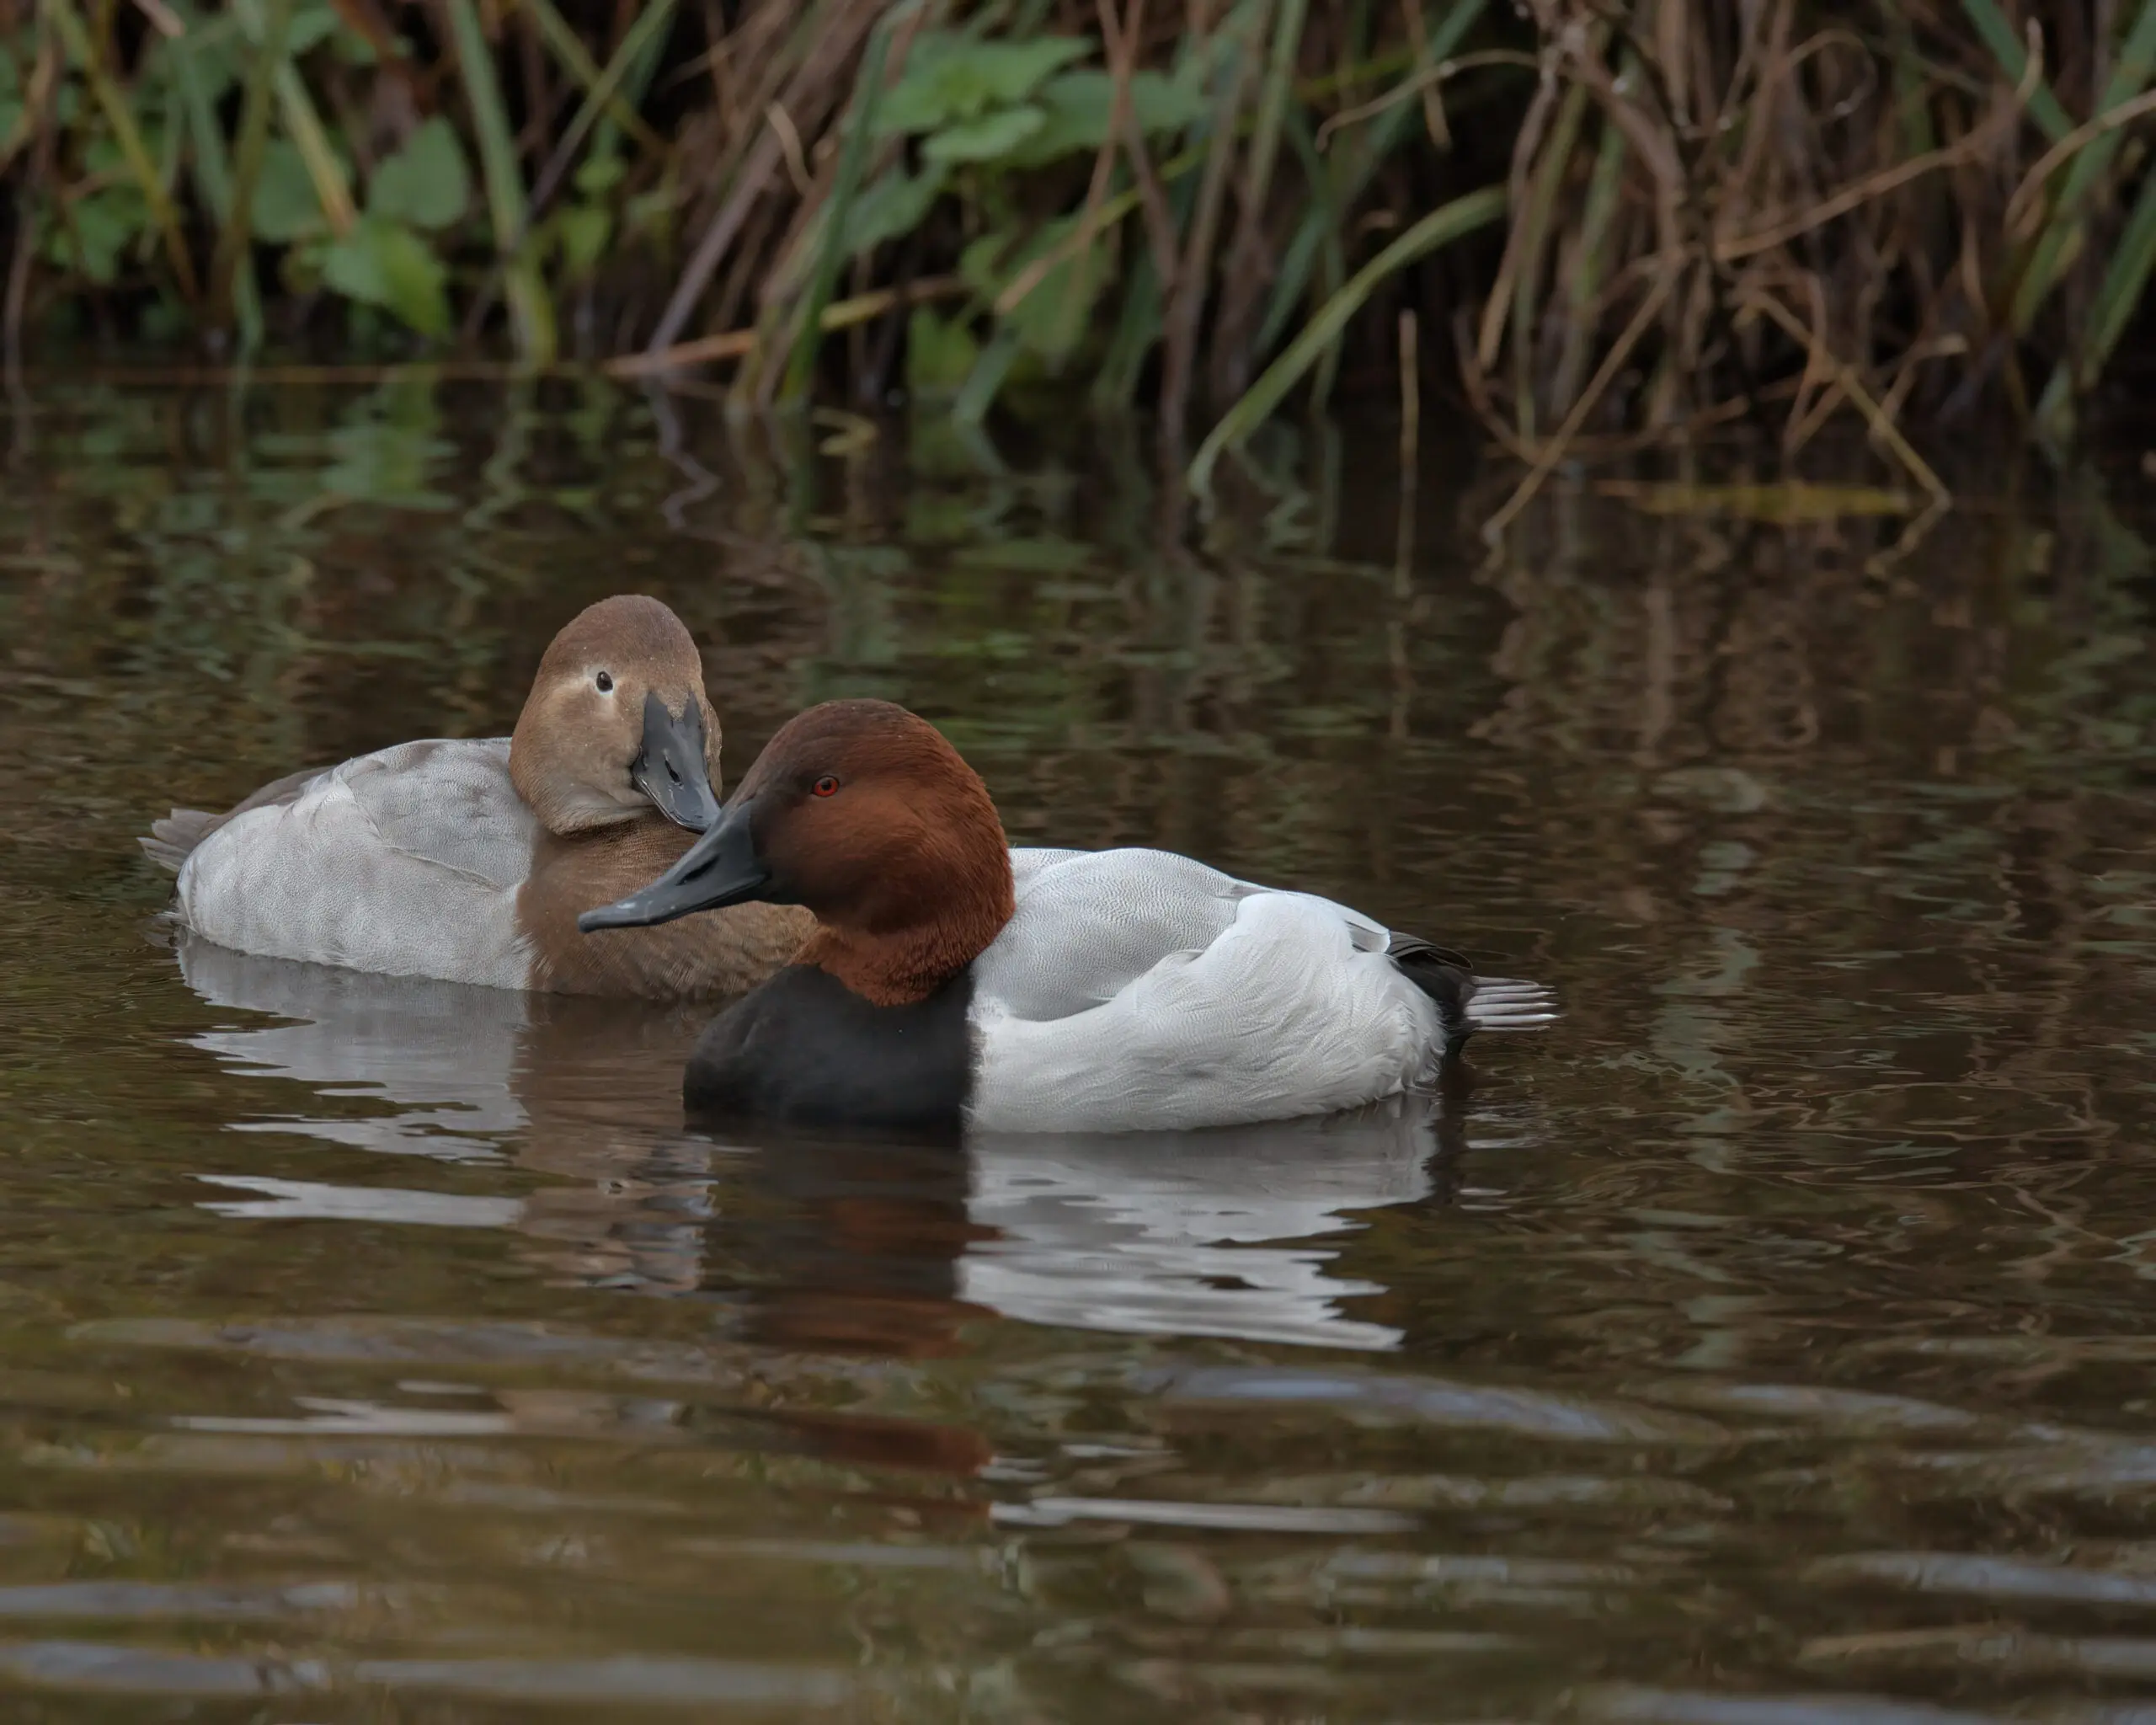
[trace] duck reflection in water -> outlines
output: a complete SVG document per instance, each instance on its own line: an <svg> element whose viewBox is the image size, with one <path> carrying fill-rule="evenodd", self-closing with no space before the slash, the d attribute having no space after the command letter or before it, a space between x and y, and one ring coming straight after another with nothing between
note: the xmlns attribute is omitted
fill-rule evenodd
<svg viewBox="0 0 2156 1725"><path fill-rule="evenodd" d="M212 1206L234 1217L344 1219L509 1228L526 1236L547 1275L568 1283L717 1297L735 1317L739 1340L791 1349L916 1356L963 1348L965 1326L996 1316L1049 1326L1369 1349L1396 1347L1401 1331L1370 1316L1387 1291L1341 1267L1362 1212L1443 1199L1464 1146L1457 1104L1403 1097L1347 1115L1194 1133L972 1135L959 1146L791 1136L727 1145L683 1131L677 1075L710 1008L679 1013L329 969L252 956L184 938L178 951L184 979L211 1006L274 1018L231 1023L192 1038L232 1071L276 1083L282 1094L233 1130L307 1135L350 1149L462 1163L502 1160L559 1180L523 1198L467 1198L429 1189L423 1177L346 1185L216 1170Z"/></svg>

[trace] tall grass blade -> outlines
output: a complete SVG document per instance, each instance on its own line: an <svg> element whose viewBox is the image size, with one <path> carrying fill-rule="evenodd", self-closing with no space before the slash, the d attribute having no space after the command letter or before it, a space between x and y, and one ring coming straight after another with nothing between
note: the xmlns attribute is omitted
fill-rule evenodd
<svg viewBox="0 0 2156 1725"><path fill-rule="evenodd" d="M1569 174L1588 94L1586 86L1576 83L1566 90L1529 184L1526 204L1513 232L1518 254L1512 284L1511 319L1517 337L1513 344L1515 407L1520 435L1530 441L1538 434L1531 369L1534 345L1531 335L1547 243L1556 211L1558 195Z"/></svg>
<svg viewBox="0 0 2156 1725"><path fill-rule="evenodd" d="M721 260L740 234L752 206L779 168L782 155L782 142L774 126L741 126L734 147L703 170L710 184L727 186L727 193L680 275L645 347L648 353L659 353L675 342L696 311ZM832 0L811 0L757 83L755 112L767 113L763 104L777 98L783 83L798 73L812 46L831 30ZM736 379L735 396L747 387L760 352Z"/></svg>
<svg viewBox="0 0 2156 1725"><path fill-rule="evenodd" d="M286 57L275 73L280 109L287 131L300 153L331 232L340 238L350 232L357 221L357 211L344 169L297 71Z"/></svg>
<svg viewBox="0 0 2156 1725"><path fill-rule="evenodd" d="M235 305L235 282L244 275L252 288L252 270L248 260L254 192L266 151L275 90L275 73L284 56L292 0L266 0L258 42L248 59L229 206L223 214L212 262L210 312L221 323L228 321Z"/></svg>
<svg viewBox="0 0 2156 1725"><path fill-rule="evenodd" d="M2112 252L2111 259L2092 304L2076 369L2084 387L2093 387L2116 346L2142 305L2144 290L2156 265L2156 174L2145 176L2130 216Z"/></svg>
<svg viewBox="0 0 2156 1725"><path fill-rule="evenodd" d="M1270 300L1252 347L1260 354L1270 351L1297 309L1310 278L1314 257L1325 266L1324 292L1334 292L1345 279L1344 251L1340 235L1341 224L1330 167L1317 152L1310 129L1302 115L1290 113L1287 123L1287 134L1305 169L1311 203L1282 256Z"/></svg>
<svg viewBox="0 0 2156 1725"><path fill-rule="evenodd" d="M2039 402L2035 418L2039 432L2055 444L2062 444L2072 435L2075 396L2095 387L2116 346L2140 308L2152 272L2156 272L2156 174L2145 177L2124 230L2120 235L2089 312L2078 352L2055 369Z"/></svg>
<svg viewBox="0 0 2156 1725"><path fill-rule="evenodd" d="M821 238L815 254L780 397L787 402L799 401L808 388L824 332L821 321L846 259L849 222L867 161L889 49L894 14L888 15L872 30L857 78L856 98L846 123L837 171L825 216Z"/></svg>
<svg viewBox="0 0 2156 1725"><path fill-rule="evenodd" d="M2081 206L2110 167L2124 138L2116 129L2092 137L2075 156L2052 202L2052 213L2021 270L2011 312L2015 333L2025 334L2057 280L2062 261L2078 242L2081 228ZM2156 0L2144 0L2099 103L2099 119L2139 95L2156 67Z"/></svg>
<svg viewBox="0 0 2156 1725"><path fill-rule="evenodd" d="M1251 361L1249 335L1264 283L1267 208L1273 170L1297 59L1308 17L1308 0L1276 0L1272 36L1258 88L1240 193L1241 216L1224 268L1219 307L1213 334L1212 375L1214 395L1224 398L1240 391L1247 382Z"/></svg>
<svg viewBox="0 0 2156 1725"><path fill-rule="evenodd" d="M1149 250L1135 258L1114 328L1096 374L1090 396L1097 407L1112 412L1127 412L1134 401L1146 356L1159 342L1161 328L1161 303L1158 274Z"/></svg>
<svg viewBox="0 0 2156 1725"><path fill-rule="evenodd" d="M1595 328L1595 309L1605 278L1605 257L1610 230L1620 209L1623 169L1628 151L1622 127L1609 123L1602 129L1577 235L1572 267L1561 285L1566 310L1563 341L1550 392L1552 411L1562 416L1577 396ZM1629 52L1625 61L1634 77L1641 75Z"/></svg>
<svg viewBox="0 0 2156 1725"><path fill-rule="evenodd" d="M1201 497L1209 497L1212 472L1223 451L1246 441L1272 414L1385 280L1447 243L1501 218L1508 200L1505 187L1495 186L1472 192L1438 208L1406 230L1325 303L1282 355L1232 406L1202 443L1187 471L1190 489Z"/></svg>
<svg viewBox="0 0 2156 1725"><path fill-rule="evenodd" d="M634 55L628 51L630 40L643 31L645 40L672 19L672 0L643 9L604 72L550 0L520 0L538 25L542 39L565 72L585 91L587 101L597 100L610 118L654 156L665 156L670 146L622 96L618 72L610 84L607 75L633 63Z"/></svg>
<svg viewBox="0 0 2156 1725"><path fill-rule="evenodd" d="M1180 435L1186 420L1200 319L1214 275L1215 237L1235 153L1237 125L1251 63L1250 33L1257 20L1231 16L1221 30L1231 40L1232 67L1222 83L1203 144L1204 168L1165 318L1161 411L1171 435Z"/></svg>
<svg viewBox="0 0 2156 1725"><path fill-rule="evenodd" d="M1355 270L1454 192L1461 163L1513 163L1514 232L1417 269L1451 332L1471 307L1477 409L1534 433L1555 423L1652 436L1782 414L1787 453L1852 414L1887 447L1925 415L2035 402L2040 431L2056 441L2156 316L2156 225L2147 117L2156 113L2156 0L1885 0L1857 8L1795 0L1216 0L1172 8L1139 0L0 0L0 179L19 207L1 320L14 351L34 298L57 310L96 290L101 322L150 327L173 309L253 349L273 291L296 335L354 304L382 306L418 333L478 340L498 299L523 363L550 359L572 307L580 346L665 365L736 359L739 400L799 399L840 356L819 339L852 270L861 305L969 270L969 328L942 347L923 337L922 387L941 391L972 371L968 412L994 402L1014 354L1092 366L1095 399L1117 406L1153 391L1164 419L1232 403L1243 419L1326 395L1358 328L1402 293ZM900 334L895 319L878 340L846 343L849 367L886 377ZM1042 42L1086 61L1027 83ZM483 177L483 210L462 195L464 164ZM704 314L713 334L675 343Z"/></svg>
<svg viewBox="0 0 2156 1725"><path fill-rule="evenodd" d="M1413 53L1412 81L1419 89L1426 131L1432 147L1449 150L1451 141L1444 111L1437 69L1439 63L1433 51L1421 0L1401 0Z"/></svg>
<svg viewBox="0 0 2156 1725"><path fill-rule="evenodd" d="M963 425L980 425L1022 350L1022 340L1015 325L1001 325L975 361L974 366L954 398L951 410L953 417Z"/></svg>
<svg viewBox="0 0 2156 1725"><path fill-rule="evenodd" d="M1280 0L1265 75L1261 89L1256 122L1249 146L1242 195L1245 220L1255 234L1267 197L1282 125L1308 14L1308 0Z"/></svg>
<svg viewBox="0 0 2156 1725"><path fill-rule="evenodd" d="M1336 146L1328 192L1316 199L1283 253L1267 309L1256 345L1259 352L1269 351L1305 296L1312 270L1328 248L1338 248L1340 223L1335 212L1347 211L1360 199L1375 174L1404 140L1412 123L1415 110L1402 103L1378 115L1370 123L1359 154L1349 156L1346 147ZM1488 0L1454 0L1444 18L1427 38L1428 56L1434 65L1449 57L1485 11Z"/></svg>
<svg viewBox="0 0 2156 1725"><path fill-rule="evenodd" d="M333 234L341 238L350 232L358 216L345 173L296 67L280 38L278 51L269 61L278 104L286 130L305 166L318 205ZM262 0L232 0L232 11L245 35L268 43L268 23Z"/></svg>
<svg viewBox="0 0 2156 1725"><path fill-rule="evenodd" d="M2029 56L2020 35L1993 0L1961 0L1962 6L1986 47L1993 54L2010 84L2018 89L2027 74ZM2047 82L2038 79L2026 103L2030 115L2053 143L2060 142L2073 131L2073 122Z"/></svg>
<svg viewBox="0 0 2156 1725"><path fill-rule="evenodd" d="M526 245L527 203L518 168L516 145L473 0L444 0L478 139L483 175L516 348L521 358L536 366L552 363L556 350L555 321L545 284Z"/></svg>
<svg viewBox="0 0 2156 1725"><path fill-rule="evenodd" d="M672 22L676 0L658 0L640 12L606 67L589 88L570 124L554 147L535 184L531 207L542 210L574 163L584 139L603 114L610 113L632 68L640 67L648 51L656 46Z"/></svg>
<svg viewBox="0 0 2156 1725"><path fill-rule="evenodd" d="M184 297L191 302L200 300L200 289L185 237L162 177L149 154L124 94L101 60L72 0L48 0L49 12L68 52L81 63L85 77L162 236L173 270Z"/></svg>
<svg viewBox="0 0 2156 1725"><path fill-rule="evenodd" d="M205 207L218 223L221 233L233 209L233 177L224 137L204 83L199 59L201 20L196 19L189 35L178 40L173 51L175 81L184 109L195 174ZM230 292L238 325L241 352L251 355L261 344L264 325L259 288L251 270L238 272L230 282ZM209 310L217 316L219 288L213 256Z"/></svg>
<svg viewBox="0 0 2156 1725"><path fill-rule="evenodd" d="M1905 159L1913 160L1929 155L1941 146L1939 131L1931 110L1931 69L1920 51L1912 20L1903 8L1892 8L1887 19L1895 110L1900 135L1899 147ZM1934 200L1913 201L1908 215L1919 243L1928 254L1935 254L1951 244L1945 213Z"/></svg>

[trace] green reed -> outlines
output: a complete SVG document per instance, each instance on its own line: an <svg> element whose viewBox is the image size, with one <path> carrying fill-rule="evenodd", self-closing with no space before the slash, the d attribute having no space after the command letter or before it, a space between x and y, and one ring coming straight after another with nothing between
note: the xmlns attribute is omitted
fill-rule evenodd
<svg viewBox="0 0 2156 1725"><path fill-rule="evenodd" d="M1101 407L1150 406L1198 442L1198 479L1302 387L1323 396L1342 368L1390 375L1401 328L1529 469L1743 421L1773 430L1792 455L1836 419L1856 421L1922 489L1941 489L1919 451L1928 427L2002 408L2063 441L2128 342L2156 259L2156 190L2143 130L2156 116L2156 0L1769 0L1742 8L1709 0L742 0L728 7L534 0L0 0L0 175L8 184L6 334L10 366L46 334L195 344L213 360L278 347L373 360L508 352L510 366L595 365L630 376L723 366L737 404L910 392L950 399L961 416L1081 380Z"/></svg>

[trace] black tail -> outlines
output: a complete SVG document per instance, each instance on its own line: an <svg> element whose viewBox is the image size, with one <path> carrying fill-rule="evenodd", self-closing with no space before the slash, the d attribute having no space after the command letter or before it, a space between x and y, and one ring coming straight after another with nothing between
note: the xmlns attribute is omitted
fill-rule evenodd
<svg viewBox="0 0 2156 1725"><path fill-rule="evenodd" d="M1476 988L1476 978L1468 960L1461 954L1415 937L1396 932L1390 936L1387 953L1403 973L1436 1004L1446 1036L1448 1051L1455 1050L1472 1029L1468 1007Z"/></svg>
<svg viewBox="0 0 2156 1725"><path fill-rule="evenodd" d="M1447 1054L1457 1053L1469 1035L1477 1029L1522 1029L1543 1028L1558 1017L1553 996L1545 985L1516 979L1477 976L1464 955L1410 935L1392 934L1387 953L1405 975L1436 1003L1447 1037Z"/></svg>

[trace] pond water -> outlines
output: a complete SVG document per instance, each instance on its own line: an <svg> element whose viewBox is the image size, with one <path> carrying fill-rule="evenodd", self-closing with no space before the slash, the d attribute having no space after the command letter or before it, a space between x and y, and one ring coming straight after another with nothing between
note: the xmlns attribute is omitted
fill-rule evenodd
<svg viewBox="0 0 2156 1725"><path fill-rule="evenodd" d="M0 543L0 1714L24 1720L1486 1721L2156 1720L2156 815L2155 521L2133 467L1972 480L1963 507L1913 524L1878 497L1556 484L1489 552L1476 532L1515 475L1429 449L1405 517L1391 446L1283 433L1212 521L1178 524L1135 439L1054 428L1026 445L836 419L780 448L686 400L400 382L377 387L59 392L14 418ZM717 1140L682 1130L677 1074L702 1012L627 1012L290 966L174 942L157 921L170 885L132 841L171 803L219 807L275 776L409 736L504 732L547 638L582 603L626 587L664 596L704 643L734 774L791 710L837 692L892 696L941 722L985 774L1018 840L1160 845L1337 897L1561 991L1561 1026L1479 1044L1482 1087L1463 1105L1197 1137L983 1141L959 1153Z"/></svg>

